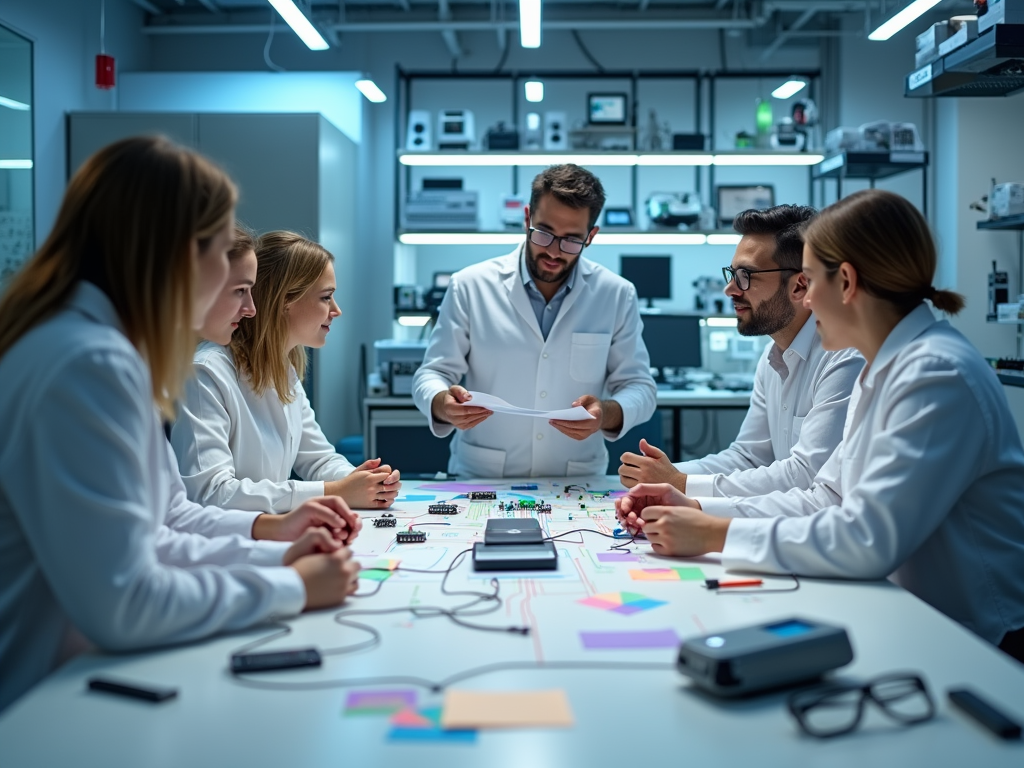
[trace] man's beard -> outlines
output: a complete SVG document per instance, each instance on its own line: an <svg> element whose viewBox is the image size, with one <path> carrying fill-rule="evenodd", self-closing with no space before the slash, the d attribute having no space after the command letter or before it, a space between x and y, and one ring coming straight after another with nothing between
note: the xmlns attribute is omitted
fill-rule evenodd
<svg viewBox="0 0 1024 768"><path fill-rule="evenodd" d="M761 336L770 335L779 331L784 328L792 321L796 314L794 306L788 297L788 283L784 280L778 291L755 309L751 304L748 319L738 318L737 332L744 336Z"/></svg>
<svg viewBox="0 0 1024 768"><path fill-rule="evenodd" d="M569 265L564 258L558 258L566 265L552 276L546 276L541 274L538 263L539 257L533 253L530 242L526 243L526 262L529 273L535 282L558 283L564 281L572 269L575 265L575 261Z"/></svg>

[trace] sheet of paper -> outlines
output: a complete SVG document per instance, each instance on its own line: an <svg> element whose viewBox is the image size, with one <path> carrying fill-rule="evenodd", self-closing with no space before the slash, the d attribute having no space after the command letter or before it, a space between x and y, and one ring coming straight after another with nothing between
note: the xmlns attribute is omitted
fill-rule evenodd
<svg viewBox="0 0 1024 768"><path fill-rule="evenodd" d="M534 727L570 727L574 722L568 699L563 689L539 691L500 691L450 690L446 692L441 722L445 729Z"/></svg>
<svg viewBox="0 0 1024 768"><path fill-rule="evenodd" d="M509 415L572 421L581 421L596 418L581 406L571 408L547 411L528 409L515 406L495 396L471 390L472 400L462 405L484 407L494 412Z"/></svg>

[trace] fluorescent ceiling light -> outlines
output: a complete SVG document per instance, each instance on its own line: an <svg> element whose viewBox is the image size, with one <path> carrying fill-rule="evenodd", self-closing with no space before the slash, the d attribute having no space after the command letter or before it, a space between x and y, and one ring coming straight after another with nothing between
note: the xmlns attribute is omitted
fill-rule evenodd
<svg viewBox="0 0 1024 768"><path fill-rule="evenodd" d="M30 159L0 159L0 169L10 170L33 169L33 161Z"/></svg>
<svg viewBox="0 0 1024 768"><path fill-rule="evenodd" d="M682 154L678 155L666 154L652 154L648 155L640 155L637 160L637 165L644 166L710 166L713 162L713 156L710 154Z"/></svg>
<svg viewBox="0 0 1024 768"><path fill-rule="evenodd" d="M714 156L714 165L719 166L800 166L815 165L821 162L825 157L820 154L803 153L793 154L755 154L738 153L734 154Z"/></svg>
<svg viewBox="0 0 1024 768"><path fill-rule="evenodd" d="M327 42L310 21L299 9L293 0L269 0L270 4L275 8L285 21L305 44L312 50L326 50L330 47Z"/></svg>
<svg viewBox="0 0 1024 768"><path fill-rule="evenodd" d="M706 319L706 325L709 327L736 327L738 324L738 319L734 317L710 317Z"/></svg>
<svg viewBox="0 0 1024 768"><path fill-rule="evenodd" d="M374 103L381 103L386 101L386 96L380 88L370 79L362 79L355 82L355 86L368 100Z"/></svg>
<svg viewBox="0 0 1024 768"><path fill-rule="evenodd" d="M30 105L19 101L0 96L0 106L6 107L13 110L24 111L30 110Z"/></svg>
<svg viewBox="0 0 1024 768"><path fill-rule="evenodd" d="M912 22L938 4L942 0L913 0L909 5L881 25L868 35L868 39L875 41L886 41Z"/></svg>
<svg viewBox="0 0 1024 768"><path fill-rule="evenodd" d="M525 97L528 102L542 102L544 97L544 84L540 81L526 81L524 85L525 91Z"/></svg>
<svg viewBox="0 0 1024 768"><path fill-rule="evenodd" d="M593 239L593 245L702 245L706 243L706 238L705 234L668 232L614 233L598 232Z"/></svg>
<svg viewBox="0 0 1024 768"><path fill-rule="evenodd" d="M782 100L787 99L791 97L803 89L807 84L806 80L792 78L781 85L772 92L772 97Z"/></svg>
<svg viewBox="0 0 1024 768"><path fill-rule="evenodd" d="M430 320L430 315L403 315L398 318L398 323L403 326L408 327L424 327Z"/></svg>
<svg viewBox="0 0 1024 768"><path fill-rule="evenodd" d="M519 0L520 14L521 46L525 48L539 48L541 43L541 0Z"/></svg>
<svg viewBox="0 0 1024 768"><path fill-rule="evenodd" d="M485 233L458 233L412 232L399 235L399 241L404 244L411 245L517 245L523 242L525 236L521 234Z"/></svg>
<svg viewBox="0 0 1024 768"><path fill-rule="evenodd" d="M707 243L710 245L737 245L741 240L742 236L738 234L710 234L707 238Z"/></svg>

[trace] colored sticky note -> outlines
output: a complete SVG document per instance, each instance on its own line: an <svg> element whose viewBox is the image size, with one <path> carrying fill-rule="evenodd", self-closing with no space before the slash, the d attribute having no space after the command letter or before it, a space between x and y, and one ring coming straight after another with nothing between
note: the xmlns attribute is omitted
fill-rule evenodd
<svg viewBox="0 0 1024 768"><path fill-rule="evenodd" d="M402 497L396 498L395 502L430 502L436 500L436 496L429 494L410 494Z"/></svg>
<svg viewBox="0 0 1024 768"><path fill-rule="evenodd" d="M628 572L633 580L652 581L704 580L705 576L699 567L675 567L673 568L655 568L633 569Z"/></svg>
<svg viewBox="0 0 1024 768"><path fill-rule="evenodd" d="M363 564L360 573L360 578L370 581L383 581L391 577L394 571L398 566L401 561L396 559L381 558L369 563Z"/></svg>
<svg viewBox="0 0 1024 768"><path fill-rule="evenodd" d="M392 726L387 738L392 741L440 742L449 743L475 743L477 735L476 730L460 729L443 729L441 723L441 707L430 707L417 710L408 709L395 713L390 720Z"/></svg>
<svg viewBox="0 0 1024 768"><path fill-rule="evenodd" d="M623 592L615 592L596 595L579 601L581 604L625 615L630 615L668 604L664 601L652 599L635 593Z"/></svg>
<svg viewBox="0 0 1024 768"><path fill-rule="evenodd" d="M571 727L574 721L568 699L563 689L538 691L507 691L503 692L458 690L446 691L441 723L446 728Z"/></svg>
<svg viewBox="0 0 1024 768"><path fill-rule="evenodd" d="M599 562L635 562L639 561L639 557L636 554L628 552L602 552L597 554L597 558Z"/></svg>
<svg viewBox="0 0 1024 768"><path fill-rule="evenodd" d="M417 696L414 690L399 689L397 690L371 690L350 692L347 697L344 711L346 715L374 715L389 714L415 707Z"/></svg>
<svg viewBox="0 0 1024 768"><path fill-rule="evenodd" d="M583 647L589 650L606 649L674 648L678 646L680 639L674 630L670 629L660 630L597 631L591 631L579 632Z"/></svg>

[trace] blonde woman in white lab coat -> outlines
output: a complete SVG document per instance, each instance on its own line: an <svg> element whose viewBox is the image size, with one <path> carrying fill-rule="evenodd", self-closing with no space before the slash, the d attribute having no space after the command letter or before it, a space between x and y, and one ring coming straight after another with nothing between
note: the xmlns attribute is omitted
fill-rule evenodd
<svg viewBox="0 0 1024 768"><path fill-rule="evenodd" d="M301 383L306 367L306 347L323 347L333 321L342 314L333 298L335 279L332 255L323 247L296 234L280 231L258 237L255 250L256 271L252 294L252 310L236 320L237 325L218 327L203 328L204 341L194 355L196 378L188 384L170 437L190 499L199 503L245 509L286 511L315 496L338 496L353 508L382 509L391 505L401 487L399 472L373 458L356 468L333 449L320 428ZM293 471L301 480L289 479Z"/></svg>
<svg viewBox="0 0 1024 768"><path fill-rule="evenodd" d="M8 288L0 305L0 480L0 710L70 655L91 643L109 650L128 650L187 641L264 622L271 617L338 604L355 589L358 564L328 535L313 536L330 554L306 554L284 544L236 546L234 562L215 566L224 541L171 530L164 525L178 491L158 411L168 417L189 369L195 340L188 328L199 328L226 275L236 193L228 176L200 156L160 138L140 137L117 142L88 159L70 182L51 235ZM188 569L165 563L167 553L190 562ZM216 552L208 559L202 554L210 544Z"/></svg>
<svg viewBox="0 0 1024 768"><path fill-rule="evenodd" d="M936 320L926 302L952 315L964 306L961 295L933 288L937 253L925 219L910 202L890 192L870 190L848 196L823 211L806 229L803 268L809 284L805 305L814 311L825 349L857 348L868 362L853 392L845 440L826 466L835 495L833 503L815 507L814 496L797 490L744 500L758 517L717 517L669 485L638 485L617 505L620 518L630 527L641 529L659 554L690 556L719 551L728 567L813 576L870 579L888 577L1019 660L1024 661L1024 449L1001 385L980 353L945 320Z"/></svg>

